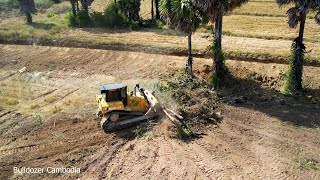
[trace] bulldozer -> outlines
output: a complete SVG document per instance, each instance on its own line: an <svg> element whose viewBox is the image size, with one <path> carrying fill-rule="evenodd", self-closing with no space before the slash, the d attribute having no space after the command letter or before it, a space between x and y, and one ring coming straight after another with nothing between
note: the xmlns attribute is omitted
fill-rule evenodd
<svg viewBox="0 0 320 180"><path fill-rule="evenodd" d="M132 92L127 91L127 86L122 84L106 84L99 86L100 94L95 97L98 103L98 115L101 119L100 124L102 128L106 133L126 128L147 120L155 118L159 115L159 103L152 93L147 90L140 88L139 84L136 84Z"/></svg>

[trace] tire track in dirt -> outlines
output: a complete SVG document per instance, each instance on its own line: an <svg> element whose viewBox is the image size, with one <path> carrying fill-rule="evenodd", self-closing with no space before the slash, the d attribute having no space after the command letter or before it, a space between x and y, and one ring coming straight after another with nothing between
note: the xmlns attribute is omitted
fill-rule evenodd
<svg viewBox="0 0 320 180"><path fill-rule="evenodd" d="M5 149L0 151L2 155L8 154L7 155L22 153L31 152L38 152L44 149L57 148L60 146L62 146L66 145L70 146L70 144L75 144L79 142L88 141L92 139L94 139L101 134L98 130L97 132L90 134L86 134L79 137L80 136L74 136L73 138L62 140L57 140L51 141L47 143L37 144L32 144L19 147L15 147L10 149Z"/></svg>
<svg viewBox="0 0 320 180"><path fill-rule="evenodd" d="M284 137L281 136L281 130L282 125L278 123L274 119L263 114L259 117L266 117L262 119L259 119L259 123L249 123L243 124L242 118L246 121L250 121L255 120L250 112L242 112L247 110L239 110L235 111L238 118L231 118L232 117L236 117L232 114L226 112L226 117L231 116L226 121L228 126L231 127L232 132L239 132L233 135L238 136L240 135L248 137L253 137L253 139L249 139L253 142L249 147L251 147L250 151L259 159L259 164L264 165L263 167L264 177L268 177L268 179L276 178L277 179L288 179L296 177L299 177L299 172L297 175L297 169L296 165L292 162L291 157L297 154L296 148L292 145L297 144L296 139L291 140L289 134ZM303 141L299 141L299 146L304 148L310 146L310 143ZM305 174L307 177L312 177L318 174L314 172L310 172ZM291 146L286 148L285 152L283 146L286 145ZM256 174L260 172L255 170ZM305 150L312 149L313 148L308 148ZM269 132L271 128L273 131ZM244 132L243 129L247 129ZM284 157L288 157L287 159Z"/></svg>

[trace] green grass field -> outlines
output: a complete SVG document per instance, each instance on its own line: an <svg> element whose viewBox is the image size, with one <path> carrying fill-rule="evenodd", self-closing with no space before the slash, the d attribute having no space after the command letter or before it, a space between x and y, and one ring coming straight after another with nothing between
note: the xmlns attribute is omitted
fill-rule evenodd
<svg viewBox="0 0 320 180"><path fill-rule="evenodd" d="M36 0L36 5L39 12L33 18L34 24L27 25L23 16L13 16L7 17L3 15L8 10L17 8L16 4L8 0L0 0L1 9L0 24L0 37L8 39L24 38L70 40L84 42L100 43L105 44L120 44L153 46L160 47L181 48L186 47L186 38L179 33L171 30L164 26L160 29L145 29L133 30L126 28L121 30L101 28L72 28L68 27L67 17L71 10L69 2L65 1L59 4L55 4L48 0ZM252 0L223 18L223 35L229 37L225 47L227 52L258 54L286 57L288 56L291 42L298 34L298 29L290 29L287 24L286 12L288 7L279 8L275 1L265 0ZM310 12L306 23L304 40L307 46L308 58L315 59L320 59L320 26L316 24L313 18L315 12ZM205 50L212 38L211 32L205 28L200 28L196 33L193 47L198 50ZM141 0L141 9L140 14L143 19L151 19L151 0ZM97 11L102 12L112 0L95 0L92 5L90 11ZM143 38L148 36L148 42ZM75 30L80 33L74 35ZM130 36L135 33L135 37Z"/></svg>

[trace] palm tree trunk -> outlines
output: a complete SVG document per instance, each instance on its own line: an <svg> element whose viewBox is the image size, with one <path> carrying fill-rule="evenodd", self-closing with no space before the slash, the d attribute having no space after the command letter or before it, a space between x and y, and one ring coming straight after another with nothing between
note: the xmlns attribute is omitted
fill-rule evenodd
<svg viewBox="0 0 320 180"><path fill-rule="evenodd" d="M155 0L156 16L156 19L159 20L160 18L159 4L159 0Z"/></svg>
<svg viewBox="0 0 320 180"><path fill-rule="evenodd" d="M221 41L222 43L222 17L223 16L219 17L216 19L215 26L214 44L215 48L217 48L221 50L222 48Z"/></svg>
<svg viewBox="0 0 320 180"><path fill-rule="evenodd" d="M221 16L217 18L215 22L214 43L214 62L216 79L215 86L218 87L222 85L224 81L225 69L224 59L222 51L222 16Z"/></svg>
<svg viewBox="0 0 320 180"><path fill-rule="evenodd" d="M306 13L302 13L300 24L299 37L299 38L301 41L302 43L303 41L304 29L305 27Z"/></svg>
<svg viewBox="0 0 320 180"><path fill-rule="evenodd" d="M152 21L154 18L154 0L151 0L151 11Z"/></svg>
<svg viewBox="0 0 320 180"><path fill-rule="evenodd" d="M83 4L83 5L84 14L86 21L89 21L90 17L89 16L89 8L87 4ZM87 23L86 25L88 25Z"/></svg>
<svg viewBox="0 0 320 180"><path fill-rule="evenodd" d="M79 4L78 0L76 0L77 13L78 12L80 11Z"/></svg>
<svg viewBox="0 0 320 180"><path fill-rule="evenodd" d="M73 16L76 16L76 4L75 0L71 0L70 3L71 3Z"/></svg>
<svg viewBox="0 0 320 180"><path fill-rule="evenodd" d="M302 90L302 75L303 67L304 55L305 47L303 43L303 38L305 25L306 15L304 12L301 17L300 25L299 36L295 41L295 51L296 55L295 55L291 65L292 67L294 78L294 86L295 90Z"/></svg>
<svg viewBox="0 0 320 180"><path fill-rule="evenodd" d="M193 62L191 61L193 61L192 52L192 41L191 36L192 38L192 32L189 32L188 37L188 56L187 65L186 70L187 68L187 73L190 75L192 75L192 66Z"/></svg>
<svg viewBox="0 0 320 180"><path fill-rule="evenodd" d="M31 13L27 12L29 13L26 13L27 22L28 24L32 24L32 17Z"/></svg>

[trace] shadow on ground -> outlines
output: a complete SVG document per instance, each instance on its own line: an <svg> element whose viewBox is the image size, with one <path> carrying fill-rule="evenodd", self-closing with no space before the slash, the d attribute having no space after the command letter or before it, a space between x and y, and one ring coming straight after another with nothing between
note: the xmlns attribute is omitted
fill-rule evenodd
<svg viewBox="0 0 320 180"><path fill-rule="evenodd" d="M292 123L293 125L314 128L320 127L320 105L318 100L320 96L320 90L316 89L310 90L311 89L306 89L298 95L288 96L282 94L278 91L267 87L263 87L260 83L254 80L248 79L243 79L237 78L233 76L229 76L227 82L225 86L221 91L222 99L224 99L226 103L231 104L238 107L242 107L259 111L273 117L277 118L282 121ZM310 96L315 99L312 100Z"/></svg>

